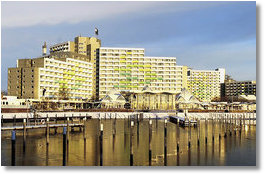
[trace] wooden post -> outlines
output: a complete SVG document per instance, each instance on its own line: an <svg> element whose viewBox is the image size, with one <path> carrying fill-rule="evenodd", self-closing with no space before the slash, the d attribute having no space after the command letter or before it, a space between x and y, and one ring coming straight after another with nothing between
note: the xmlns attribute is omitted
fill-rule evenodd
<svg viewBox="0 0 265 175"><path fill-rule="evenodd" d="M151 145L152 141L152 120L149 120L149 166L153 165L152 164L152 149L151 147L152 143Z"/></svg>
<svg viewBox="0 0 265 175"><path fill-rule="evenodd" d="M138 116L137 114L137 148L139 145L139 119L140 115Z"/></svg>
<svg viewBox="0 0 265 175"><path fill-rule="evenodd" d="M245 121L246 113L244 113L243 118L243 126L245 129Z"/></svg>
<svg viewBox="0 0 265 175"><path fill-rule="evenodd" d="M200 145L200 125L197 127L197 144L199 148ZM200 119L199 121L198 119L197 124L198 126L198 121L200 124Z"/></svg>
<svg viewBox="0 0 265 175"><path fill-rule="evenodd" d="M165 119L164 122L164 166L167 166L167 119Z"/></svg>
<svg viewBox="0 0 265 175"><path fill-rule="evenodd" d="M179 139L180 135L179 124L179 120L177 126L176 124L177 132L176 136L177 144L177 166L179 166L179 156L180 158L179 154L179 150L180 150L179 146L179 142L180 138Z"/></svg>
<svg viewBox="0 0 265 175"><path fill-rule="evenodd" d="M69 129L70 131L69 126L69 117L67 117L67 142L69 142Z"/></svg>
<svg viewBox="0 0 265 175"><path fill-rule="evenodd" d="M16 147L15 149L16 143L16 131L14 130L12 131L11 142L12 142L11 147L12 152L11 153L11 165L14 166L15 166L15 160L16 156L15 158L16 151Z"/></svg>
<svg viewBox="0 0 265 175"><path fill-rule="evenodd" d="M67 129L65 126L63 129L63 166L66 166L66 157L67 143Z"/></svg>
<svg viewBox="0 0 265 175"><path fill-rule="evenodd" d="M208 122L206 117L205 122L205 144L207 144L207 137L208 133L207 122Z"/></svg>
<svg viewBox="0 0 265 175"><path fill-rule="evenodd" d="M224 132L224 138L228 137L227 136L227 118L225 117L228 117L224 115L224 117L225 121L223 125L224 125L224 130L225 134Z"/></svg>
<svg viewBox="0 0 265 175"><path fill-rule="evenodd" d="M234 128L233 126L235 137L236 135L236 131L238 120L238 116L241 114L235 114L234 117L234 125L233 123Z"/></svg>
<svg viewBox="0 0 265 175"><path fill-rule="evenodd" d="M23 119L23 153L25 153L26 141L26 119Z"/></svg>
<svg viewBox="0 0 265 175"><path fill-rule="evenodd" d="M232 135L231 127L232 125L232 121L233 123L232 118L232 114L230 114L229 119L230 119L229 122L229 131L231 137Z"/></svg>
<svg viewBox="0 0 265 175"><path fill-rule="evenodd" d="M101 122L100 127L100 139L99 137L100 143L100 166L103 166L103 125Z"/></svg>
<svg viewBox="0 0 265 175"><path fill-rule="evenodd" d="M212 141L214 145L214 138L215 132L215 128L214 117L212 120Z"/></svg>
<svg viewBox="0 0 265 175"><path fill-rule="evenodd" d="M113 121L113 138L115 138L115 135L116 135L116 115L115 115L115 120ZM115 113L116 114L116 113Z"/></svg>
<svg viewBox="0 0 265 175"><path fill-rule="evenodd" d="M85 126L86 121L86 117L84 117L83 120L83 133L84 141L86 141L86 124Z"/></svg>
<svg viewBox="0 0 265 175"><path fill-rule="evenodd" d="M46 143L48 147L49 144L49 118L47 118L46 121Z"/></svg>
<svg viewBox="0 0 265 175"><path fill-rule="evenodd" d="M3 115L1 115L1 127L3 127L3 119L4 121Z"/></svg>
<svg viewBox="0 0 265 175"><path fill-rule="evenodd" d="M71 122L72 121L71 123L73 124L74 120L73 121L74 117L74 114L72 114ZM73 127L69 127L71 128L71 132L75 131L74 130L74 127L72 126Z"/></svg>
<svg viewBox="0 0 265 175"><path fill-rule="evenodd" d="M55 116L55 122L57 125L58 121L57 122L58 118L57 120L58 117L56 113ZM57 127L55 127L54 130L55 134L57 134Z"/></svg>
<svg viewBox="0 0 265 175"><path fill-rule="evenodd" d="M131 121L130 136L130 166L133 166L133 131L134 121Z"/></svg>
<svg viewBox="0 0 265 175"><path fill-rule="evenodd" d="M14 115L13 122L13 126L16 126L16 115Z"/></svg>

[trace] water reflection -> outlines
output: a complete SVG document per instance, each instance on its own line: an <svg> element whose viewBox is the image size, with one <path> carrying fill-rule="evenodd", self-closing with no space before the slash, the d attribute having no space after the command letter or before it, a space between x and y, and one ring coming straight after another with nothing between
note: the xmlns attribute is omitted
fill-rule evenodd
<svg viewBox="0 0 265 175"><path fill-rule="evenodd" d="M256 126L246 126L239 129L232 125L225 124L215 121L201 121L197 128L191 127L182 128L172 123L167 123L167 166L208 165L256 165ZM161 120L156 120L150 125L148 119L134 123L134 127L131 128L129 119L108 120L101 121L104 126L103 137L103 166L130 166L130 152L132 148L134 166L149 166L149 126L152 127L152 137L150 145L152 156L151 162L152 166L164 166L164 122ZM54 129L50 129L50 134L48 147L46 143L45 129L28 130L25 142L23 144L23 132L17 131L16 150L16 165L23 166L31 165L46 166L61 166L63 161L63 141L62 128L59 128L56 135ZM76 128L75 130L70 132L66 158L66 165L73 166L97 166L100 164L99 145L99 132L100 124L98 119L86 120L85 138L83 132ZM11 165L11 131L2 132L2 150L1 152L2 166ZM130 138L133 138L130 147ZM131 130L133 135L130 137Z"/></svg>

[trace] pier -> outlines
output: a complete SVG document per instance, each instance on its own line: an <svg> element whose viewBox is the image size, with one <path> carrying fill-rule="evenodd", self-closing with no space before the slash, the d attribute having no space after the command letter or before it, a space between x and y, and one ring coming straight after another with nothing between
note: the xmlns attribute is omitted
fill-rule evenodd
<svg viewBox="0 0 265 175"><path fill-rule="evenodd" d="M22 126L7 126L1 127L1 131L13 130L17 130L32 129L47 128L47 126L46 124L43 124L39 125L26 125L25 128L22 124ZM51 124L47 125L49 126L49 128L53 128L66 127L68 126L72 128L75 127L82 127L85 125L82 123L72 123L68 125L66 124Z"/></svg>

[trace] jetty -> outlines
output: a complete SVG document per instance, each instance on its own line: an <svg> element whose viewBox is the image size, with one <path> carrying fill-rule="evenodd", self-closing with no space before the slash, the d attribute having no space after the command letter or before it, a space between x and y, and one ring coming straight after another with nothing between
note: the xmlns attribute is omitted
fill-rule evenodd
<svg viewBox="0 0 265 175"><path fill-rule="evenodd" d="M45 124L42 124L38 125L30 125L22 126L24 125L18 126L7 126L1 127L1 131L12 130L17 130L32 129L47 128L47 125ZM78 127L79 128L84 126L84 124L82 123L69 123L71 124L66 125L68 124L49 124L49 128L53 128L66 127L68 126L72 128L74 127Z"/></svg>
<svg viewBox="0 0 265 175"><path fill-rule="evenodd" d="M181 126L185 127L186 126L197 126L197 120L192 119L183 117L175 116L169 116L169 121L173 123L178 124Z"/></svg>

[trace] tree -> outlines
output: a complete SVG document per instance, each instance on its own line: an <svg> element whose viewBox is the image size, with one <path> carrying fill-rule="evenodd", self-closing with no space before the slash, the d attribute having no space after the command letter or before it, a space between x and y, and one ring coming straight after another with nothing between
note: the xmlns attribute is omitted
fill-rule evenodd
<svg viewBox="0 0 265 175"><path fill-rule="evenodd" d="M69 96L70 92L69 88L66 87L68 86L60 86L58 94L58 100L69 100Z"/></svg>

